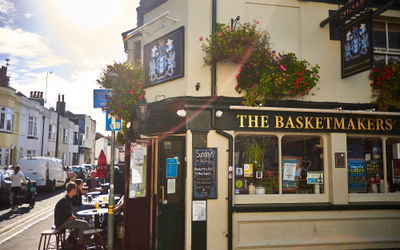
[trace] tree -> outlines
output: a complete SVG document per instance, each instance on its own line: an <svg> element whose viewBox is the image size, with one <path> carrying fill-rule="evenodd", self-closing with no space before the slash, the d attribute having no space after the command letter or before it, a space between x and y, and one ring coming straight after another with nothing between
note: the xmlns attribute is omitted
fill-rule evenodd
<svg viewBox="0 0 400 250"><path fill-rule="evenodd" d="M126 127L127 122L137 120L134 113L135 106L140 100L144 99L145 91L143 88L142 77L142 66L139 62L134 65L124 62L126 63L115 63L111 65L107 65L106 67L102 72L97 82L100 86L108 89L112 89L112 96L106 96L107 102L107 106L102 109L110 112L110 114L115 116L119 119L123 120L121 132L116 135L119 142L123 141L127 134L128 130ZM109 73L116 73L114 77Z"/></svg>

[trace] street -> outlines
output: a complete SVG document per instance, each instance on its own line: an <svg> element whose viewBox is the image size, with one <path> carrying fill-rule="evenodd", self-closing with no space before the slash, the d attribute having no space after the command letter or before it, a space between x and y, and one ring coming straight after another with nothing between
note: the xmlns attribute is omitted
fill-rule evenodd
<svg viewBox="0 0 400 250"><path fill-rule="evenodd" d="M54 207L57 201L62 198L65 194L64 188L61 188L52 193L39 192L37 196L35 207L31 210L28 204L23 204L18 211L12 211L10 206L2 204L0 206L0 249L18 249L31 250L38 248L41 232L50 228L54 223L54 216L53 218Z"/></svg>

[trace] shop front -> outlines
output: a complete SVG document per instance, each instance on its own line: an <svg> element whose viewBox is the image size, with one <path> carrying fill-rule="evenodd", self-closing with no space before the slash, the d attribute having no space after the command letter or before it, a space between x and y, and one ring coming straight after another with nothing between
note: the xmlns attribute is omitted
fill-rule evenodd
<svg viewBox="0 0 400 250"><path fill-rule="evenodd" d="M250 249L288 247L340 248L345 247L399 247L400 210L400 114L395 112L375 112L362 105L343 105L324 103L303 104L295 103L277 103L275 107L252 107L240 106L238 99L219 97L211 102L206 98L192 98L186 97L166 100L149 105L150 115L141 131L147 139L131 144L130 156L129 197L127 223L136 225L127 227L126 237L131 243L132 235L148 240L147 249ZM137 212L141 206L143 211L139 217ZM146 237L137 235L146 230ZM138 203L140 199L146 200L142 205ZM139 218L147 223L137 222ZM140 188L146 185L147 191Z"/></svg>

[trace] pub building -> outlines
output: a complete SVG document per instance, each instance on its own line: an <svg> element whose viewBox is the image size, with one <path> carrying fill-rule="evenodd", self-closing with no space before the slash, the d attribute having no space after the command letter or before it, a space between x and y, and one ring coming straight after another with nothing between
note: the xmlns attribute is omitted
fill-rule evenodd
<svg viewBox="0 0 400 250"><path fill-rule="evenodd" d="M163 0L142 0L137 10L137 27L122 34L128 61L142 60L147 103L141 102L136 116L136 132L130 137L126 147L125 210L125 249L246 249L291 248L317 249L372 248L400 248L400 111L390 106L386 111L379 110L373 102L369 74L372 64L377 67L400 60L400 12L398 1L282 0L213 0L207 1ZM209 37L217 23L234 24L254 21L270 33L270 47L279 52L294 52L298 58L320 66L318 83L308 95L283 98L258 107L244 106L241 94L235 91L236 80L241 64L229 62L204 66L200 37ZM360 20L368 27L364 30L372 39L365 44L368 54L361 61L349 62L343 59L346 55L346 34L354 29Z"/></svg>

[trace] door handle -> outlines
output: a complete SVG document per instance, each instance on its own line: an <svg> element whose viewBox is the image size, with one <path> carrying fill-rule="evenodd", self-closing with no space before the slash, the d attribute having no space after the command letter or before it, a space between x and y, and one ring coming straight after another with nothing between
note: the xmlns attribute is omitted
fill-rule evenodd
<svg viewBox="0 0 400 250"><path fill-rule="evenodd" d="M165 192L165 187L163 186L161 186L161 202L163 203L165 199L165 193L164 190Z"/></svg>

